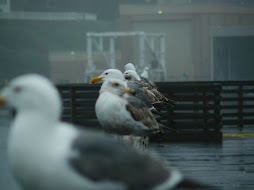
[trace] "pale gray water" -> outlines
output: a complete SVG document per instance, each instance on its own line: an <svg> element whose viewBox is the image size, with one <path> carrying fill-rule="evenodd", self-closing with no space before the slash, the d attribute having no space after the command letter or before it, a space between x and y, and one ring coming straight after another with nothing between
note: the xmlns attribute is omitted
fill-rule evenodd
<svg viewBox="0 0 254 190"><path fill-rule="evenodd" d="M200 142L198 143L163 143L162 146L158 147L158 143L152 143L150 147L158 152L167 167L172 166L177 168L186 176L199 181L210 184L225 190L250 190L254 189L254 137L244 137L240 138L228 138L224 139L222 144L209 144ZM5 110L0 111L0 190L18 190L20 189L15 182L9 171L8 167L6 154L7 142L8 128L10 124L10 117L6 117L8 112ZM250 127L242 132L254 133L254 129ZM229 128L227 131L232 132ZM233 132L237 132L234 128Z"/></svg>

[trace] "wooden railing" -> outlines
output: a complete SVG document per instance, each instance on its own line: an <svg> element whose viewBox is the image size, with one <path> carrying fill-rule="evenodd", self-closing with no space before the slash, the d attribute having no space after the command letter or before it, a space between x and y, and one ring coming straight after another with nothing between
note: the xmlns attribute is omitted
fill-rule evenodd
<svg viewBox="0 0 254 190"><path fill-rule="evenodd" d="M218 81L214 82L163 82L157 83L158 89L168 97L178 102L174 108L167 110L163 107L162 111L163 115L160 122L165 125L176 129L180 132L177 134L170 132L159 138L170 140L190 140L194 139L205 140L221 140L221 128L227 126L236 126L240 128L251 125L254 126L254 81ZM64 111L63 112L63 120L72 122L81 125L96 127L100 126L95 114L94 107L99 94L100 85L81 84L79 85L57 85L63 98Z"/></svg>
<svg viewBox="0 0 254 190"><path fill-rule="evenodd" d="M223 81L222 83L221 81L222 87L222 93L221 91L222 98L221 103L222 125L225 126L232 125L237 127L242 128L249 125L254 125L254 81Z"/></svg>
<svg viewBox="0 0 254 190"><path fill-rule="evenodd" d="M99 93L100 85L81 84L83 85L59 85L57 86L61 94L63 102L63 107L64 107L62 115L63 120L72 122L76 124L88 126L92 127L99 126L99 122L97 120L95 113L95 103L98 97Z"/></svg>
<svg viewBox="0 0 254 190"><path fill-rule="evenodd" d="M166 135L155 138L163 140L189 140L200 139L204 140L217 139L221 140L221 133L220 100L221 84L217 84L173 83L158 83L159 90L168 97L178 102L176 106L172 109L163 108L162 111L163 115L160 121L163 124L175 129L179 132L177 133L170 131L166 131ZM60 90L63 100L64 109L63 114L63 120L72 122L76 124L94 127L100 126L96 118L94 107L99 94L100 85L95 85L83 84L81 85L59 85L58 88Z"/></svg>
<svg viewBox="0 0 254 190"><path fill-rule="evenodd" d="M161 136L162 139L169 140L212 140L221 141L222 137L221 130L221 124L220 103L221 97L220 95L222 86L218 83L209 84L203 83L185 82L178 82L172 83L157 83L158 89L168 97L176 101L177 103L173 109L169 110L163 109L162 112L165 113L160 122L165 125L172 127L179 131L179 134L170 133L164 136Z"/></svg>

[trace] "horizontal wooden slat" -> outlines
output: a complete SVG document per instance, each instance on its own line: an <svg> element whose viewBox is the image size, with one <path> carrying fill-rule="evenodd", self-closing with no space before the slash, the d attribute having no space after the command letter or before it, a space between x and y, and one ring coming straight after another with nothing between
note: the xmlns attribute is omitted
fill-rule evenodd
<svg viewBox="0 0 254 190"><path fill-rule="evenodd" d="M254 101L254 97L241 97L243 98L239 97L222 97L222 101L237 101L235 102L244 101Z"/></svg>
<svg viewBox="0 0 254 190"><path fill-rule="evenodd" d="M225 125L241 125L239 124L245 125L254 124L254 119L246 119L242 120L236 119L224 119L223 121L222 119L222 124Z"/></svg>
<svg viewBox="0 0 254 190"><path fill-rule="evenodd" d="M173 99L176 101L198 101L196 102L201 101L214 101L218 99L214 96L206 96L194 95L190 95L188 96L172 96L172 100Z"/></svg>
<svg viewBox="0 0 254 190"><path fill-rule="evenodd" d="M198 121L186 122L182 121L179 121L175 122L171 123L173 124L167 125L170 127L181 130L182 129L198 129L211 128L215 128L216 123L215 121L211 121L206 124L204 122Z"/></svg>
<svg viewBox="0 0 254 190"><path fill-rule="evenodd" d="M220 105L221 109L226 110L230 110L230 109L234 110L240 108L240 106L238 105L221 105L221 107ZM245 109L249 109L254 108L254 105L247 105L243 104L242 106L241 104L241 108Z"/></svg>
<svg viewBox="0 0 254 190"><path fill-rule="evenodd" d="M203 110L204 108L210 110L217 108L219 108L219 106L208 104L210 105L205 106L202 104L177 104L174 106L174 110Z"/></svg>
<svg viewBox="0 0 254 190"><path fill-rule="evenodd" d="M224 89L226 90L222 90L222 94L238 94L239 92L239 90L237 89ZM244 89L240 91L245 94L248 93L254 93L254 89Z"/></svg>
<svg viewBox="0 0 254 190"><path fill-rule="evenodd" d="M216 114L212 114L208 113L210 114L198 113L178 113L176 114L168 115L167 117L170 119L179 119L183 120L188 119L203 119L207 118L208 119L213 118L217 115Z"/></svg>
<svg viewBox="0 0 254 190"><path fill-rule="evenodd" d="M95 107L95 105L96 101L94 100L86 100L82 101L75 101L75 106L78 107L86 108L87 107Z"/></svg>
<svg viewBox="0 0 254 190"><path fill-rule="evenodd" d="M237 116L254 116L254 112L249 112L245 113L247 112L244 112L240 113L222 113L222 117L226 117Z"/></svg>

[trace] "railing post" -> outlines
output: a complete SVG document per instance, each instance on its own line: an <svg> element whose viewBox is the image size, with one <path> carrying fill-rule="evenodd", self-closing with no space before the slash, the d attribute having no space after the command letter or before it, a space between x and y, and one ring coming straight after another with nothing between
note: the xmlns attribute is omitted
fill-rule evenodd
<svg viewBox="0 0 254 190"><path fill-rule="evenodd" d="M203 118L204 124L204 131L207 132L208 130L208 114L209 114L208 110L208 106L207 93L207 88L204 88L203 93L203 106L204 120Z"/></svg>
<svg viewBox="0 0 254 190"><path fill-rule="evenodd" d="M222 86L218 86L216 89L215 93L214 96L215 94L214 108L215 120L216 124L215 129L216 132L220 132L222 125L221 117L221 113L220 109L221 109L220 103L221 95Z"/></svg>
<svg viewBox="0 0 254 190"><path fill-rule="evenodd" d="M75 87L70 87L70 119L72 123L75 123L75 92L73 88Z"/></svg>
<svg viewBox="0 0 254 190"><path fill-rule="evenodd" d="M243 87L241 83L238 87L238 121L240 129L241 131L243 128Z"/></svg>

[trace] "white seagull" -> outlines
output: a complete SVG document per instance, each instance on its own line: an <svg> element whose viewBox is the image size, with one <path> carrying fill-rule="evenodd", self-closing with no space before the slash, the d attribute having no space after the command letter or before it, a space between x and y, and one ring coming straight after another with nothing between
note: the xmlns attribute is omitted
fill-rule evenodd
<svg viewBox="0 0 254 190"><path fill-rule="evenodd" d="M148 78L148 72L149 68L147 67L145 67L141 75L138 75L138 74L135 67L132 63L127 63L124 67L124 71L125 69L124 74L125 76L124 76L126 79L126 75L125 75L126 71L129 72L127 71L131 71L131 76L132 74L135 78L136 79L143 82L143 83L146 83L150 85L149 87L151 88L155 88L155 87L157 88L155 84L151 81ZM130 81L129 79L128 81ZM144 85L146 84L142 84Z"/></svg>
<svg viewBox="0 0 254 190"><path fill-rule="evenodd" d="M135 93L134 95L139 99L145 103L148 108L149 108L156 118L160 118L161 117L161 113L157 111L153 105L151 103L149 99L145 93L140 87L137 83L130 81L126 80L121 71L117 69L107 69L100 75L91 79L90 83L93 84L101 81L104 82L109 79L118 79L124 82L129 88L134 89Z"/></svg>
<svg viewBox="0 0 254 190"><path fill-rule="evenodd" d="M168 107L173 108L176 103L176 102L170 99L169 99L157 90L157 86L151 81L145 78L142 79L137 73L136 71L132 70L128 70L123 73L123 74L126 80L137 84L144 92L147 96L152 105L162 107Z"/></svg>
<svg viewBox="0 0 254 190"><path fill-rule="evenodd" d="M149 68L147 67L146 66L140 76L145 78L148 79L149 77L149 72L148 74Z"/></svg>
<svg viewBox="0 0 254 190"><path fill-rule="evenodd" d="M182 175L176 170L168 170L158 161L146 154L137 152L129 146L120 142L111 139L101 133L86 130L81 131L70 124L64 123L59 120L61 112L61 102L58 92L52 83L44 77L34 74L30 74L18 77L10 82L0 93L0 105L6 103L17 109L17 114L10 128L10 133L8 145L8 156L12 172L17 181L23 189L30 190L104 190L161 190L176 189L183 186L200 186L200 185L184 179Z"/></svg>
<svg viewBox="0 0 254 190"><path fill-rule="evenodd" d="M131 70L136 71L136 70L135 66L131 63L127 63L124 67L125 72L127 70Z"/></svg>
<svg viewBox="0 0 254 190"><path fill-rule="evenodd" d="M105 130L122 135L132 135L130 134L139 135L146 135L152 133L160 132L161 125L156 121L151 112L144 103L137 98L132 95L128 95L134 91L127 87L126 82L116 79L107 79L102 85L100 90L100 94L96 102L95 109L98 120Z"/></svg>

